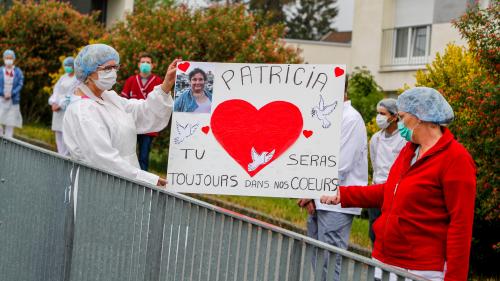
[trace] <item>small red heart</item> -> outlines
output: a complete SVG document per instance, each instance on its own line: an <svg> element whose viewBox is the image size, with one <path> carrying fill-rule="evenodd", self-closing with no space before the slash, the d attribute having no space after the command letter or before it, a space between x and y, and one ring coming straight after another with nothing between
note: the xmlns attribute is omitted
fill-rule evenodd
<svg viewBox="0 0 500 281"><path fill-rule="evenodd" d="M184 72L186 72L189 67L190 67L190 63L188 62L183 62L179 64L178 65L178 69L179 69Z"/></svg>
<svg viewBox="0 0 500 281"><path fill-rule="evenodd" d="M304 129L303 134L306 138L309 138L311 135L312 137L313 131L309 130L305 130Z"/></svg>
<svg viewBox="0 0 500 281"><path fill-rule="evenodd" d="M341 68L340 67L336 67L334 70L334 73L336 77L338 77L344 74L345 71Z"/></svg>
<svg viewBox="0 0 500 281"><path fill-rule="evenodd" d="M210 127L209 126L205 126L201 128L201 129L203 133L208 134L209 130L210 132Z"/></svg>

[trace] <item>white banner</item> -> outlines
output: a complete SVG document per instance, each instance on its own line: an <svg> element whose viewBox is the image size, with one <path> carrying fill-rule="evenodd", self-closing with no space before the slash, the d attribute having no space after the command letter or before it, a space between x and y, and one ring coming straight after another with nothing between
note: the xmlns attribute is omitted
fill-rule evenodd
<svg viewBox="0 0 500 281"><path fill-rule="evenodd" d="M338 179L339 147L346 65L278 64L242 64L220 63L184 62L178 65L175 93L175 100L170 143L167 180L169 190L184 193L200 193L297 198L318 198L337 189Z"/></svg>

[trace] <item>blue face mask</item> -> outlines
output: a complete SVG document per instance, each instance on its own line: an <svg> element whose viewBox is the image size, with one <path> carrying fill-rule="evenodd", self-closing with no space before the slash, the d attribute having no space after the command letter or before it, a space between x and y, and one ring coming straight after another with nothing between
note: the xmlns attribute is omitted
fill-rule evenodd
<svg viewBox="0 0 500 281"><path fill-rule="evenodd" d="M404 125L403 121L399 121L398 124L398 129L401 136L402 137L406 140L410 142L412 141L413 130L411 130Z"/></svg>
<svg viewBox="0 0 500 281"><path fill-rule="evenodd" d="M64 66L65 73L69 74L73 72L73 67L69 66Z"/></svg>
<svg viewBox="0 0 500 281"><path fill-rule="evenodd" d="M151 64L147 63L141 63L140 66L140 72L146 74L152 73L151 72L151 68L152 68Z"/></svg>

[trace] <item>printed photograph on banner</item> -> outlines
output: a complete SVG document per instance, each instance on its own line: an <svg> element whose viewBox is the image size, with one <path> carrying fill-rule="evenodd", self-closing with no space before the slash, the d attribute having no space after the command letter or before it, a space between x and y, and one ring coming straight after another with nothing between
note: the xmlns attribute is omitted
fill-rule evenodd
<svg viewBox="0 0 500 281"><path fill-rule="evenodd" d="M174 91L175 96L174 111L177 112L205 113L210 113L211 109L214 77L213 67L209 64L205 63L187 62L183 62L178 66L178 70L176 74L176 81Z"/></svg>
<svg viewBox="0 0 500 281"><path fill-rule="evenodd" d="M177 192L296 198L318 198L326 193L337 192L341 119L344 99L345 65L279 64L245 64L189 62L178 63L174 106L167 175L169 190Z"/></svg>

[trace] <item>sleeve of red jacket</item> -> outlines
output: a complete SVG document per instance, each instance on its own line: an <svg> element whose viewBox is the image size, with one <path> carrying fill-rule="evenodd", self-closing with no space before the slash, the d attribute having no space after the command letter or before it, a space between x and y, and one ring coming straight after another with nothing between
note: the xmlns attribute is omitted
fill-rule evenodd
<svg viewBox="0 0 500 281"><path fill-rule="evenodd" d="M130 94L132 86L133 79L130 79L133 77L129 77L126 81L123 89L121 93L121 96L128 99L130 98Z"/></svg>
<svg viewBox="0 0 500 281"><path fill-rule="evenodd" d="M163 78L159 76L156 76L156 78L155 85L159 85L163 83Z"/></svg>
<svg viewBox="0 0 500 281"><path fill-rule="evenodd" d="M341 186L339 190L340 194L340 199L342 207L350 207L373 208L380 208L382 207L384 191L385 184L376 184L378 185L364 186Z"/></svg>
<svg viewBox="0 0 500 281"><path fill-rule="evenodd" d="M466 154L452 161L442 176L443 180L442 182L445 202L450 218L447 238L446 253L446 257L447 267L445 275L445 281L458 280L467 280L473 220L474 216L474 207L476 187L476 175L475 166L471 157Z"/></svg>

